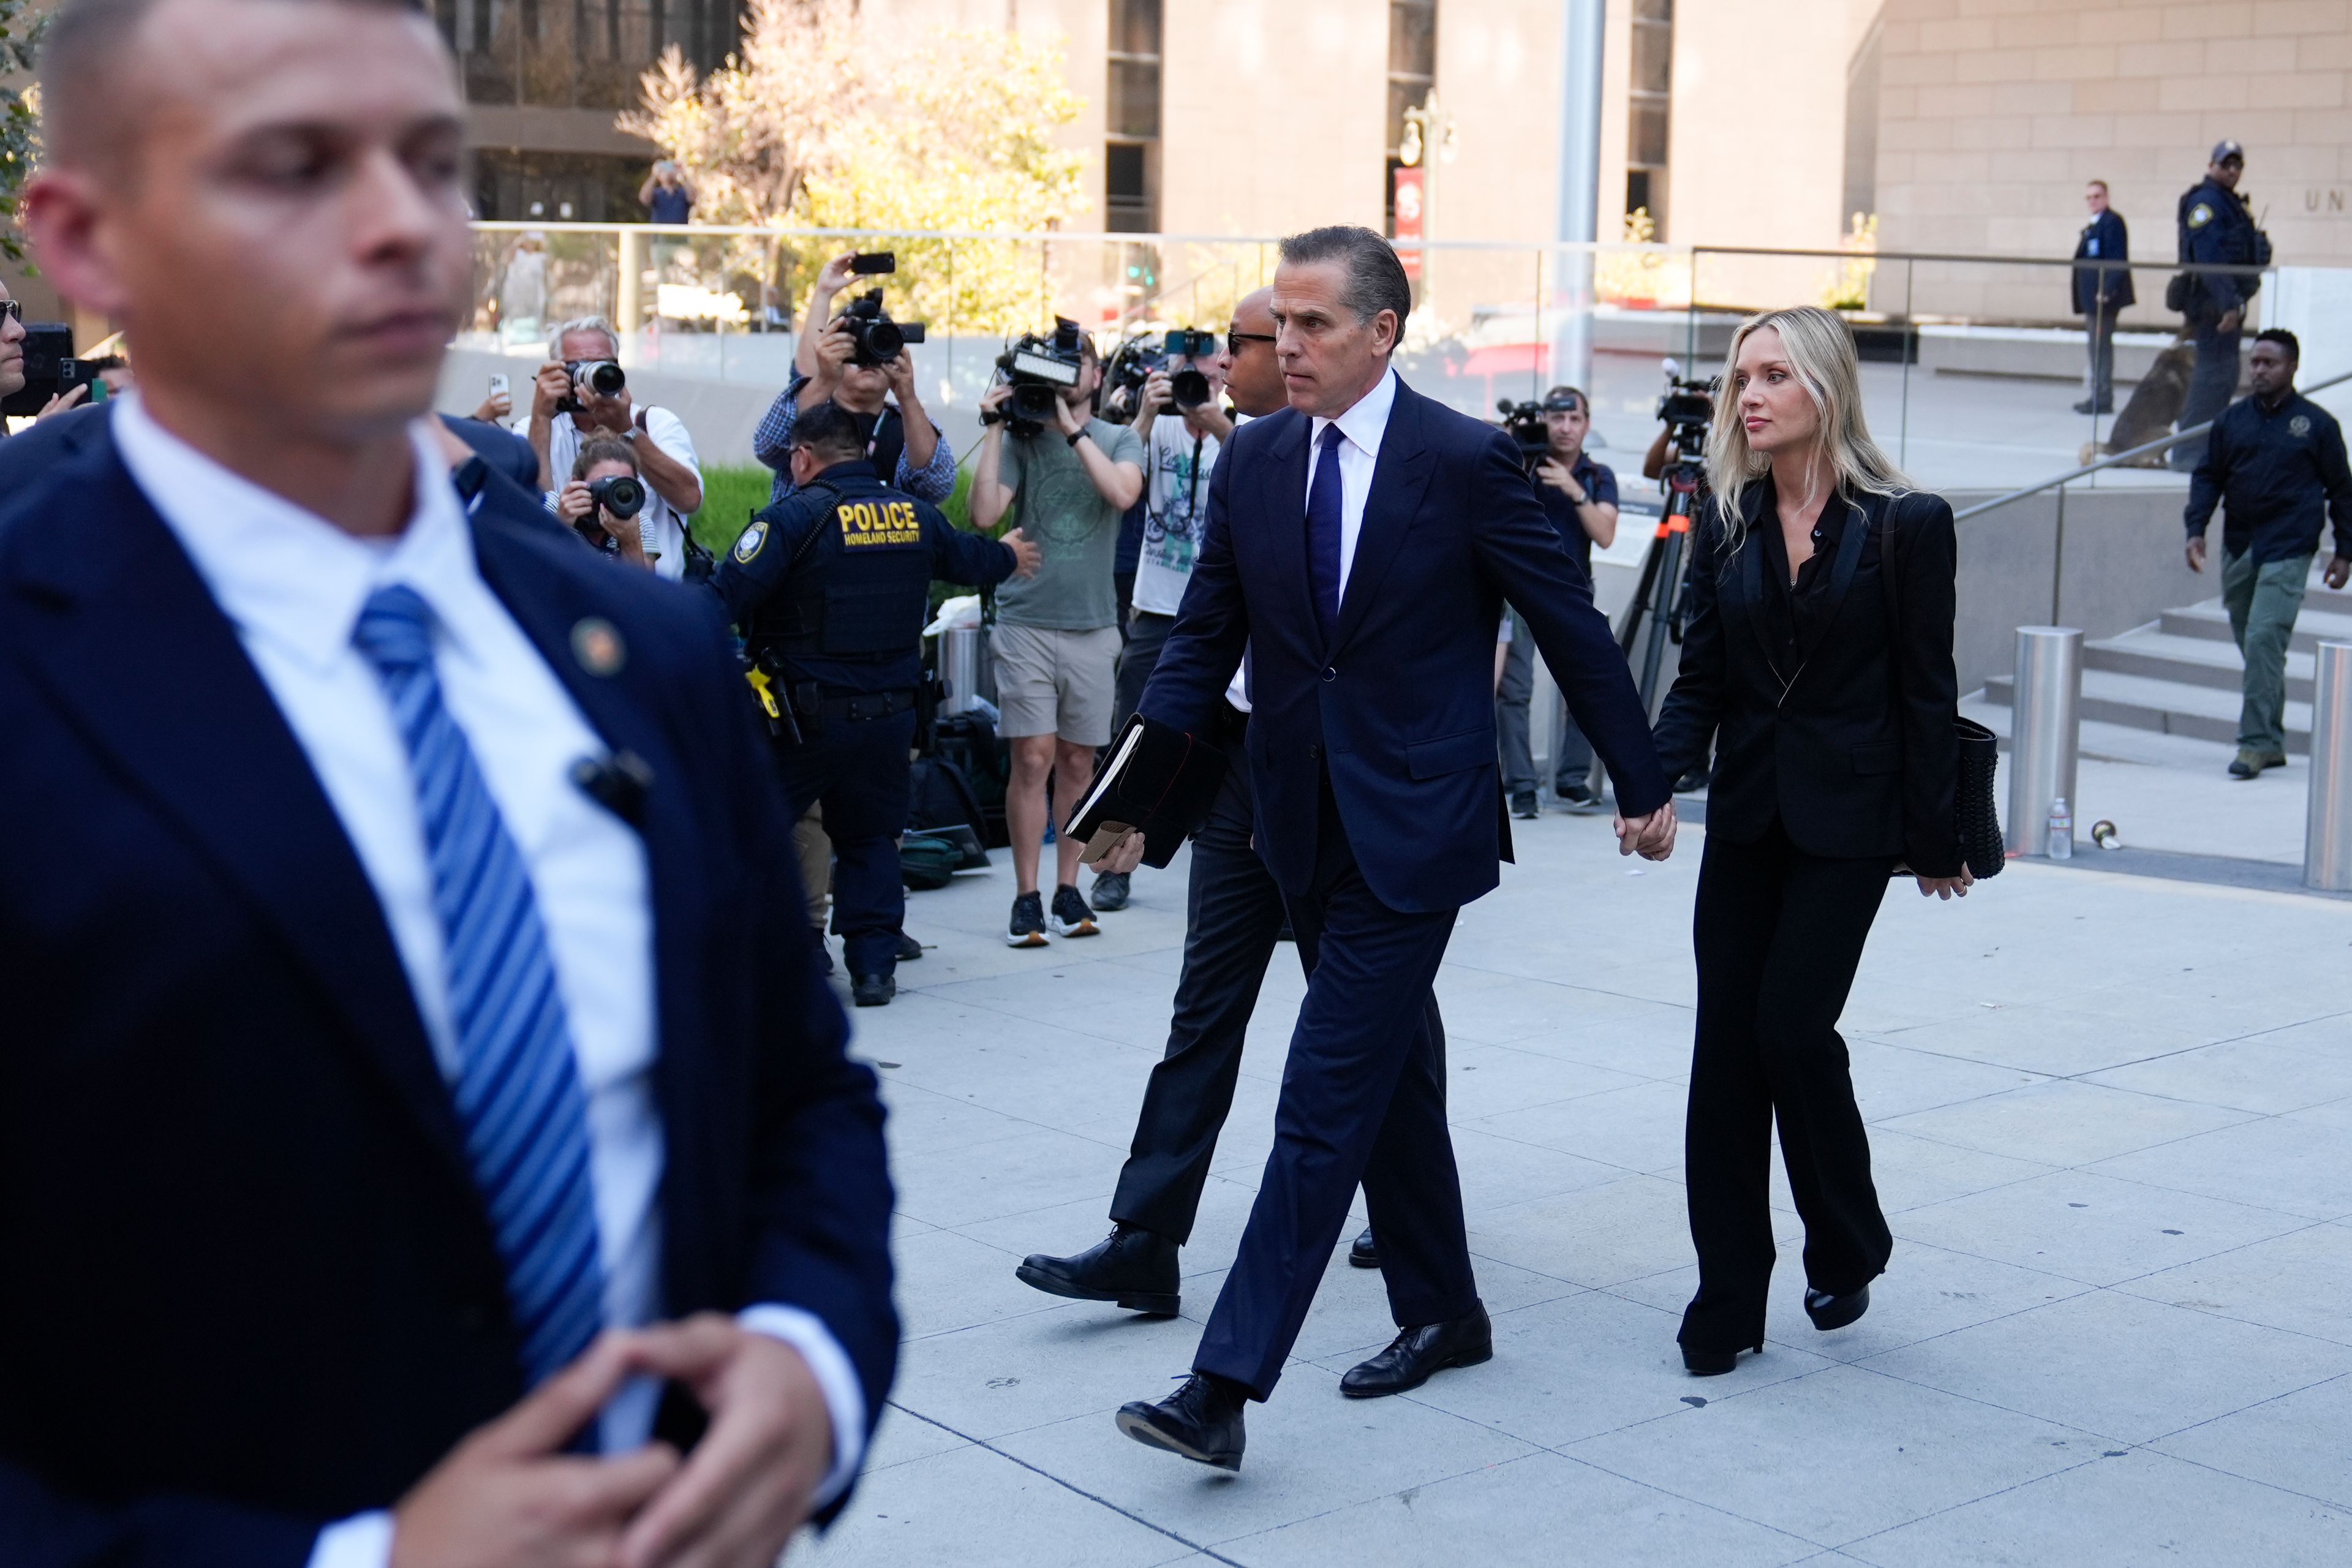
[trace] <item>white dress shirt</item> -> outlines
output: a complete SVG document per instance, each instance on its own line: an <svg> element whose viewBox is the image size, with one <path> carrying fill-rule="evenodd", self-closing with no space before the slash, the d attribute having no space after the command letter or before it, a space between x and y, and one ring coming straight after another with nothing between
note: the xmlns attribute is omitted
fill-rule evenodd
<svg viewBox="0 0 2352 1568"><path fill-rule="evenodd" d="M1397 379L1392 368L1385 371L1378 384L1335 420L1315 416L1310 422L1306 497L1311 496L1325 429L1336 423L1343 437L1337 450L1341 483L1341 521L1339 593L1343 603L1381 445L1395 400Z"/></svg>
<svg viewBox="0 0 2352 1568"><path fill-rule="evenodd" d="M160 426L132 393L116 401L110 427L125 467L191 558L302 748L379 900L438 1066L452 1081L459 1069L444 941L408 755L376 673L351 640L362 606L377 587L402 583L423 596L436 617L436 664L444 697L525 864L541 918L584 1092L607 1325L636 1327L661 1318L659 1189L665 1137L650 1080L657 1047L651 905L645 850L635 833L570 782L570 765L605 748L559 680L480 575L466 516L436 444L418 430L415 511L397 538L361 540L220 466ZM835 1432L835 1466L819 1497L836 1495L854 1473L864 1442L864 1394L845 1354L819 1320L797 1308L753 1306L740 1321L795 1345L824 1387ZM357 1516L321 1531L312 1568L358 1568L388 1560L392 1521L383 1513ZM659 1384L641 1378L615 1396L599 1418L604 1452L633 1450L649 1436Z"/></svg>

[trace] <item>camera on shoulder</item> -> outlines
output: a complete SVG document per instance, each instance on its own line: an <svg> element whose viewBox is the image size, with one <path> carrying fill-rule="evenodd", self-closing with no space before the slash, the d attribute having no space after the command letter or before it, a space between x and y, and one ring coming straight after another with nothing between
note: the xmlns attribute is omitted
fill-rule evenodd
<svg viewBox="0 0 2352 1568"><path fill-rule="evenodd" d="M1531 470L1547 457L1550 447L1546 405L1534 400L1517 402L1506 398L1498 401L1497 408L1501 423L1517 448L1524 464Z"/></svg>
<svg viewBox="0 0 2352 1568"><path fill-rule="evenodd" d="M608 399L617 395L625 388L626 379L623 367L616 362L609 360L565 361L564 366L571 380L571 389L555 405L555 412L576 415L584 412L583 397L591 395Z"/></svg>
<svg viewBox="0 0 2352 1568"><path fill-rule="evenodd" d="M995 416L1004 421L1014 436L1035 436L1056 418L1055 409L1065 392L1078 384L1084 370L1084 341L1082 330L1076 321L1057 317L1052 335L1024 334L1006 349L996 361L1000 374L1012 389L1011 396ZM994 422L984 413L983 422Z"/></svg>

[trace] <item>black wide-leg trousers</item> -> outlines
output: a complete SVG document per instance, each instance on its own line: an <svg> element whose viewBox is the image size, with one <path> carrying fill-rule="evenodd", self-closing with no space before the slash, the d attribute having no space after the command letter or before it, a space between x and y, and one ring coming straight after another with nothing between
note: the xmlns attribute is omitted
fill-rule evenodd
<svg viewBox="0 0 2352 1568"><path fill-rule="evenodd" d="M1836 1027L1888 882L1889 859L1826 859L1797 849L1777 821L1759 842L1742 845L1708 834L1696 894L1694 929L1699 998L1686 1125L1685 1166L1690 1226L1699 1262L1699 1289L1685 1317L1679 1341L1693 1349L1727 1352L1761 1342L1775 1245L1769 1204L1770 1142L1776 1119L1790 1190L1806 1231L1804 1266L1811 1287L1843 1295L1883 1272L1893 1244L1873 1183L1867 1137L1854 1097L1845 1045Z"/></svg>

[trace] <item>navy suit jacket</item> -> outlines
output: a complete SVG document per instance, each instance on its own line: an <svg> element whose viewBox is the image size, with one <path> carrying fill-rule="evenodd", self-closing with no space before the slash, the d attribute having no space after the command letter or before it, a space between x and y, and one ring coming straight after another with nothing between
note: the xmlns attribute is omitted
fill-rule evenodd
<svg viewBox="0 0 2352 1568"><path fill-rule="evenodd" d="M1627 815L1647 814L1671 798L1628 668L1581 573L1542 509L1514 446L1502 431L1415 394L1400 380L1381 447L1333 638L1327 647L1310 597L1305 524L1309 417L1288 408L1238 429L1213 471L1204 540L1177 618L1139 706L1151 718L1201 734L1248 645L1253 714L1247 735L1261 851L1287 895L1304 896L1315 873L1323 773L1370 892L1390 908L1412 913L1460 907L1494 889L1507 846L1494 721L1495 641L1505 598L1521 612L1582 730L1607 765Z"/></svg>
<svg viewBox="0 0 2352 1568"><path fill-rule="evenodd" d="M180 545L131 479L98 409L0 444L0 1560L14 1567L302 1563L320 1523L393 1502L465 1435L523 1393L500 1261L450 1102L373 889L291 731ZM814 1312L845 1348L877 1416L896 1366L883 1118L872 1073L846 1058L845 1017L815 971L782 804L711 600L595 558L521 490L492 477L472 525L483 575L609 745L644 757L654 775L642 816L653 903L659 1049L654 1088L666 1131L661 1289L671 1315L779 1301ZM588 674L571 651L572 627L594 616L619 630L627 658L609 678ZM698 1414L672 1389L658 1430L690 1441Z"/></svg>

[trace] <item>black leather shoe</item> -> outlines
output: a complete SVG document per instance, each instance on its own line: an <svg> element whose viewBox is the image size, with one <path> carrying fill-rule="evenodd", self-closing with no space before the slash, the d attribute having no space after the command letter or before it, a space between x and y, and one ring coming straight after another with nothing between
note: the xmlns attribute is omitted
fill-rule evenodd
<svg viewBox="0 0 2352 1568"><path fill-rule="evenodd" d="M1113 1301L1122 1308L1151 1315L1174 1316L1181 1310L1179 1249L1175 1244L1139 1227L1120 1224L1103 1241L1079 1254L1066 1258L1031 1254L1015 1270L1018 1279L1049 1294L1077 1300Z"/></svg>
<svg viewBox="0 0 2352 1568"><path fill-rule="evenodd" d="M1344 1374L1339 1390L1347 1397L1366 1398L1400 1394L1420 1386L1439 1370L1479 1364L1493 1358L1492 1337L1489 1317L1481 1306L1466 1316L1450 1321L1402 1330L1387 1349Z"/></svg>
<svg viewBox="0 0 2352 1568"><path fill-rule="evenodd" d="M896 959L900 963L917 961L922 959L925 950L920 942L901 931L897 939Z"/></svg>
<svg viewBox="0 0 2352 1568"><path fill-rule="evenodd" d="M1352 1242L1349 1254L1349 1261L1353 1268L1376 1268L1380 1267L1380 1258L1371 1230L1368 1226Z"/></svg>
<svg viewBox="0 0 2352 1568"><path fill-rule="evenodd" d="M1855 1290L1838 1296L1808 1288L1804 1296L1804 1309L1818 1331L1826 1331L1847 1326L1856 1321L1867 1311L1870 1302L1870 1287L1866 1283Z"/></svg>
<svg viewBox="0 0 2352 1568"><path fill-rule="evenodd" d="M1681 1348L1685 1370L1695 1376L1711 1376L1726 1374L1734 1370L1738 1351L1714 1352L1685 1345ZM1757 1353L1761 1353L1764 1347L1760 1341L1751 1348Z"/></svg>
<svg viewBox="0 0 2352 1568"><path fill-rule="evenodd" d="M1135 1401L1121 1406L1115 1418L1118 1428L1139 1443L1228 1471L1239 1471L1245 1445L1244 1410L1246 1400L1217 1386L1209 1377L1195 1373L1172 1396L1156 1403Z"/></svg>
<svg viewBox="0 0 2352 1568"><path fill-rule="evenodd" d="M895 977L886 974L872 974L853 977L852 992L854 1004L860 1007L887 1005L896 994Z"/></svg>

